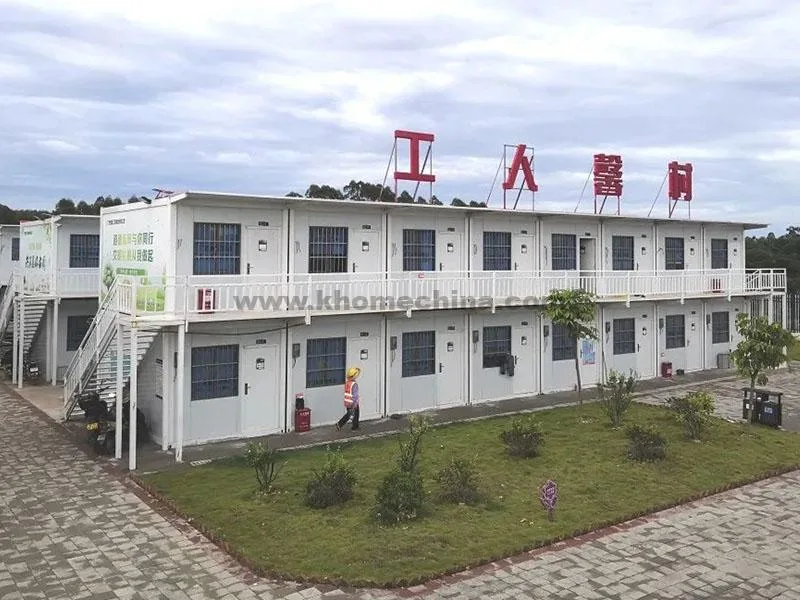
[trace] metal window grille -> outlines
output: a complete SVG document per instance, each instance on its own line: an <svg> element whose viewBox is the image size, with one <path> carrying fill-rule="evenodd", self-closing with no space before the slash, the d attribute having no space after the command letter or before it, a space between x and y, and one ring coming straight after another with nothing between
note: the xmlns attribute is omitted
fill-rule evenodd
<svg viewBox="0 0 800 600"><path fill-rule="evenodd" d="M730 326L729 311L712 312L712 343L714 344L730 342Z"/></svg>
<svg viewBox="0 0 800 600"><path fill-rule="evenodd" d="M552 270L576 270L577 266L576 249L576 235L572 234L560 234L554 233L552 236Z"/></svg>
<svg viewBox="0 0 800 600"><path fill-rule="evenodd" d="M67 316L66 339L66 351L72 351L78 350L88 330L93 319L92 315L84 316Z"/></svg>
<svg viewBox="0 0 800 600"><path fill-rule="evenodd" d="M99 267L99 234L72 234L70 237L70 251L69 264L70 268L95 268Z"/></svg>
<svg viewBox="0 0 800 600"><path fill-rule="evenodd" d="M486 271L499 270L507 271L511 270L511 232L506 232L484 231L483 238L483 268Z"/></svg>
<svg viewBox="0 0 800 600"><path fill-rule="evenodd" d="M346 337L338 337L334 338L307 339L306 382L307 388L343 385L345 381L346 363Z"/></svg>
<svg viewBox="0 0 800 600"><path fill-rule="evenodd" d="M728 239L711 239L711 269L727 269L729 265L728 256Z"/></svg>
<svg viewBox="0 0 800 600"><path fill-rule="evenodd" d="M636 353L635 329L635 318L623 318L621 319L614 319L613 324L613 355L632 354Z"/></svg>
<svg viewBox="0 0 800 600"><path fill-rule="evenodd" d="M309 244L308 273L343 273L348 271L348 228L336 226L309 226Z"/></svg>
<svg viewBox="0 0 800 600"><path fill-rule="evenodd" d="M665 250L665 270L684 270L684 238L680 237L666 237L664 246Z"/></svg>
<svg viewBox="0 0 800 600"><path fill-rule="evenodd" d="M574 360L577 355L577 340L570 332L568 328L562 325L553 324L552 329L552 349L553 361Z"/></svg>
<svg viewBox="0 0 800 600"><path fill-rule="evenodd" d="M483 368L489 368L499 366L498 360L504 355L511 353L511 326L491 326L483 328Z"/></svg>
<svg viewBox="0 0 800 600"><path fill-rule="evenodd" d="M612 269L616 271L630 271L634 270L634 236L612 236Z"/></svg>
<svg viewBox="0 0 800 600"><path fill-rule="evenodd" d="M665 341L667 349L680 348L685 347L685 315L667 315L665 318Z"/></svg>
<svg viewBox="0 0 800 600"><path fill-rule="evenodd" d="M239 355L240 349L238 344L198 347L192 348L191 357L191 400L196 401L217 398L239 397Z"/></svg>
<svg viewBox="0 0 800 600"><path fill-rule="evenodd" d="M403 229L403 271L434 271L436 258L435 243L435 230Z"/></svg>
<svg viewBox="0 0 800 600"><path fill-rule="evenodd" d="M409 332L403 333L402 342L402 377L413 377L417 376L430 375L435 373L435 331L422 331L418 332Z"/></svg>
<svg viewBox="0 0 800 600"><path fill-rule="evenodd" d="M241 224L206 223L194 222L193 269L193 275L218 275L239 274L241 262Z"/></svg>
<svg viewBox="0 0 800 600"><path fill-rule="evenodd" d="M20 238L14 237L11 241L11 261L19 261L20 249Z"/></svg>

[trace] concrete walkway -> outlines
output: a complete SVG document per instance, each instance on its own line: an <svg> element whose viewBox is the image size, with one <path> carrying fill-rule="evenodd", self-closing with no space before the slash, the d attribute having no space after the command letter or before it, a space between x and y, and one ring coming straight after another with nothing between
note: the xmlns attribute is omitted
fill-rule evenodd
<svg viewBox="0 0 800 600"><path fill-rule="evenodd" d="M432 599L599 598L761 598L800 599L800 516L795 508L800 498L800 474L796 473L752 485L615 529L603 537L526 555L420 587L395 591L347 590L265 581L247 572L183 522L155 511L142 499L137 488L85 454L62 429L14 393L0 387L0 600L39 598L47 600L114 599L225 600L337 598L356 599L426 597Z"/></svg>

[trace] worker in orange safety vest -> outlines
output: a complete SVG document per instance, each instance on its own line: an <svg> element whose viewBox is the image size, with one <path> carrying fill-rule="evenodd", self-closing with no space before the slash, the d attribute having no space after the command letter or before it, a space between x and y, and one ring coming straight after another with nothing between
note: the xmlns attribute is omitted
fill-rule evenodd
<svg viewBox="0 0 800 600"><path fill-rule="evenodd" d="M344 388L344 404L346 412L343 416L337 423L337 430L339 430L352 418L352 431L358 430L359 426L359 390L356 380L361 373L361 369L357 367L352 367L347 370Z"/></svg>

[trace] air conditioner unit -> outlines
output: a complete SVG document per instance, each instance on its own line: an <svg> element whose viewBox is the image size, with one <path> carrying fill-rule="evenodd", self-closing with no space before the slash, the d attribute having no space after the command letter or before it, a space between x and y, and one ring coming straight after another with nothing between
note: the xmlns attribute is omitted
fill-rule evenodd
<svg viewBox="0 0 800 600"><path fill-rule="evenodd" d="M216 290L209 288L201 288L197 290L196 306L196 310L201 313L210 313L217 309L217 295Z"/></svg>

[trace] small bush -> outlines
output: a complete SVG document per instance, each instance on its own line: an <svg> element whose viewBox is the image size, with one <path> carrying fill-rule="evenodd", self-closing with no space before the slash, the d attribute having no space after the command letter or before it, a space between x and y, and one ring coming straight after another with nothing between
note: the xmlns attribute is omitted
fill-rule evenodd
<svg viewBox="0 0 800 600"><path fill-rule="evenodd" d="M636 380L633 374L627 377L614 371L611 371L605 383L598 384L598 388L600 399L600 405L608 417L612 426L616 428L621 426L625 415L629 408L632 402L632 393Z"/></svg>
<svg viewBox="0 0 800 600"><path fill-rule="evenodd" d="M262 493L269 493L273 491L273 484L278 474L285 464L278 464L278 452L264 445L260 442L249 442L246 447L245 458L246 462L255 472L259 488Z"/></svg>
<svg viewBox="0 0 800 600"><path fill-rule="evenodd" d="M411 472L415 470L417 466L420 449L421 439L428 430L430 425L428 420L413 415L409 420L408 439L400 442L400 451L398 461L398 466L400 470L407 472Z"/></svg>
<svg viewBox="0 0 800 600"><path fill-rule="evenodd" d="M313 508L325 508L335 505L345 503L353 497L356 478L351 466L344 459L339 449L332 451L328 448L325 462L321 470L314 470L312 479L308 483L306 489L306 504Z"/></svg>
<svg viewBox="0 0 800 600"><path fill-rule="evenodd" d="M662 460L666 458L667 444L665 437L659 433L651 426L632 425L625 431L630 441L628 452L628 457L633 460L647 462Z"/></svg>
<svg viewBox="0 0 800 600"><path fill-rule="evenodd" d="M480 501L482 496L480 491L476 466L474 460L454 458L436 475L440 486L439 497L442 501L459 504L474 504Z"/></svg>
<svg viewBox="0 0 800 600"><path fill-rule="evenodd" d="M532 415L521 417L517 417L512 420L510 429L503 431L500 435L501 440L506 446L506 450L509 455L516 457L529 458L537 456L544 441L541 425L537 419Z"/></svg>
<svg viewBox="0 0 800 600"><path fill-rule="evenodd" d="M423 504L424 496L422 477L417 471L404 471L396 467L384 478L378 490L374 509L374 515L376 519L385 524L392 524L416 518Z"/></svg>
<svg viewBox="0 0 800 600"><path fill-rule="evenodd" d="M693 392L684 396L678 397L671 397L668 401L669 406L676 412L676 417L683 425L686 436L693 440L699 440L704 432L708 429L712 421L712 417L715 407L714 397L705 392Z"/></svg>

